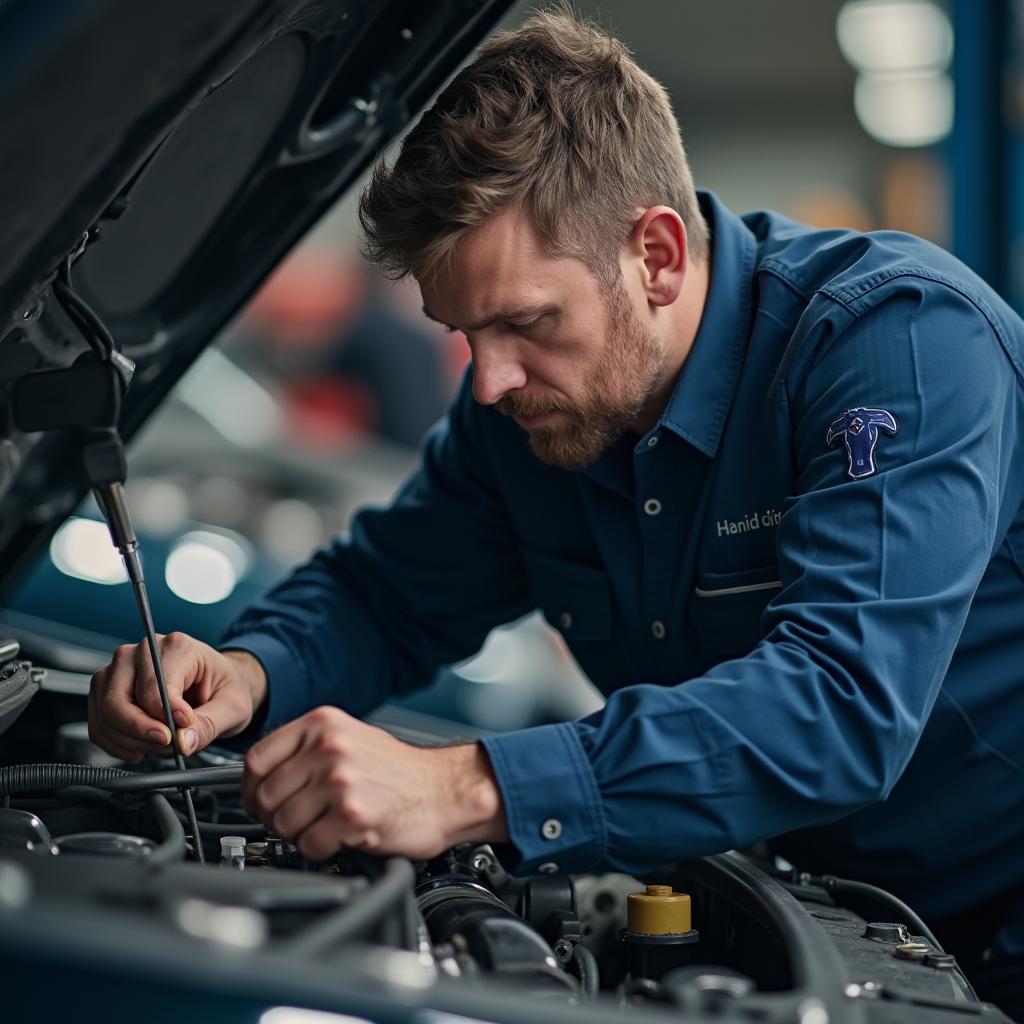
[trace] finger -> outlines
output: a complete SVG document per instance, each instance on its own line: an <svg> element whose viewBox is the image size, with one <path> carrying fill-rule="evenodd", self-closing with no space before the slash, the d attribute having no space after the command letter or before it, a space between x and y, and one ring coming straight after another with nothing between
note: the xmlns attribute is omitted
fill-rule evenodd
<svg viewBox="0 0 1024 1024"><path fill-rule="evenodd" d="M260 783L255 789L254 796L253 816L260 817L265 815L272 816L284 803L309 786L312 779L312 767L305 758L293 758L280 766Z"/></svg>
<svg viewBox="0 0 1024 1024"><path fill-rule="evenodd" d="M381 844L380 835L376 830L355 826L328 812L317 819L293 840L302 856L310 860L324 860L336 854L343 848L353 848L373 852L379 849Z"/></svg>
<svg viewBox="0 0 1024 1024"><path fill-rule="evenodd" d="M142 739L154 739L148 733L159 733L163 743L169 742L169 733L166 726L159 717L153 717L135 703L134 694L135 671L134 664L134 648L124 645L115 651L113 662L94 676L90 692L94 697L97 722L110 725L121 732Z"/></svg>
<svg viewBox="0 0 1024 1024"><path fill-rule="evenodd" d="M103 735L103 741L101 745L103 749L114 756L132 763L137 763L145 757L158 749L154 745L144 746L138 741L113 732L109 731Z"/></svg>
<svg viewBox="0 0 1024 1024"><path fill-rule="evenodd" d="M137 763L144 756L143 752L119 739L124 736L97 723L94 715L90 712L89 723L89 734L90 740L105 752L123 760ZM137 744L139 740L132 741Z"/></svg>
<svg viewBox="0 0 1024 1024"><path fill-rule="evenodd" d="M117 756L128 759L127 755L131 755L131 760L135 761L147 754L166 750L167 730L150 730L148 738L144 740L133 734L124 733L99 717L97 710L97 699L95 693L90 691L87 708L88 729L90 740L104 750Z"/></svg>
<svg viewBox="0 0 1024 1024"><path fill-rule="evenodd" d="M331 794L323 789L318 787L302 790L276 809L273 814L259 815L260 819L276 834L292 841L296 838L331 808Z"/></svg>
<svg viewBox="0 0 1024 1024"><path fill-rule="evenodd" d="M283 762L291 758L303 748L314 728L314 723L309 720L312 712L277 729L252 746L247 753L245 761L246 772L256 778L261 779L267 776Z"/></svg>
<svg viewBox="0 0 1024 1024"><path fill-rule="evenodd" d="M88 712L89 739L102 749L120 759L136 763L148 753L157 748L153 743L147 744L135 737L121 733L97 719L94 698L90 694Z"/></svg>
<svg viewBox="0 0 1024 1024"><path fill-rule="evenodd" d="M173 719L176 725L183 728L191 725L193 720L193 710L182 694L193 685L202 668L198 654L198 643L183 633L172 633L158 638L158 648ZM136 646L135 664L136 670L134 689L135 700L146 712L162 722L166 721L164 707L148 643L141 643Z"/></svg>
<svg viewBox="0 0 1024 1024"><path fill-rule="evenodd" d="M222 734L235 732L246 723L251 712L233 691L228 690L214 693L210 700L195 709L193 719L189 728L178 730L179 743L183 752L188 755L206 747Z"/></svg>

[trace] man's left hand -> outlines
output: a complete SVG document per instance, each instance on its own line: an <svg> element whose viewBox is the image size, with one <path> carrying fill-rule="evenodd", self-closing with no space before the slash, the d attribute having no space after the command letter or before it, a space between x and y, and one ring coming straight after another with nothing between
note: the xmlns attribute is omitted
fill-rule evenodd
<svg viewBox="0 0 1024 1024"><path fill-rule="evenodd" d="M246 756L242 790L247 812L283 838L295 843L303 856L314 861L328 858L343 848L354 848L378 854L403 855L412 859L428 859L461 842L505 840L507 835L501 798L487 754L479 743L429 748L414 747L333 707L322 706L281 727L253 746Z"/></svg>

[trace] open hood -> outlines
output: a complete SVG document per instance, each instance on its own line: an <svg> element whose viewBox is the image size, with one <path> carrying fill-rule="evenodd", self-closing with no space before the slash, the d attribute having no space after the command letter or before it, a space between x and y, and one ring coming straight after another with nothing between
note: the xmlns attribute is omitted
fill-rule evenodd
<svg viewBox="0 0 1024 1024"><path fill-rule="evenodd" d="M27 432L25 377L35 371L69 367L90 348L56 293L69 256L88 244L70 269L73 291L91 307L136 371L121 406L120 434L129 439L221 327L295 243L437 90L506 9L508 0L86 0L31 4L0 0L0 253L0 592L5 592L87 490L81 468L81 434L75 431Z"/></svg>

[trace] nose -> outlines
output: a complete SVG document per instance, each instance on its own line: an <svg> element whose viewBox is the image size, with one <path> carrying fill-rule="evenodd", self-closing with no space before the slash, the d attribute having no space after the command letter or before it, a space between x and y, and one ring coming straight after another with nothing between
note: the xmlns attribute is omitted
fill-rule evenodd
<svg viewBox="0 0 1024 1024"><path fill-rule="evenodd" d="M513 352L500 345L472 345L473 385L473 396L478 403L485 405L493 405L506 394L524 387L527 382L527 375L525 369Z"/></svg>

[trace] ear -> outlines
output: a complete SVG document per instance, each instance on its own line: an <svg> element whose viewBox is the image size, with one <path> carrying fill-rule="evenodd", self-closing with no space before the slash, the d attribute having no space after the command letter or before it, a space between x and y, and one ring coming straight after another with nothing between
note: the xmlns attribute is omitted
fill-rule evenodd
<svg viewBox="0 0 1024 1024"><path fill-rule="evenodd" d="M672 304L680 294L688 265L686 229L679 214L667 206L655 206L644 211L634 228L629 243L631 254L640 257L643 263L643 284L649 301L654 305L665 306Z"/></svg>

